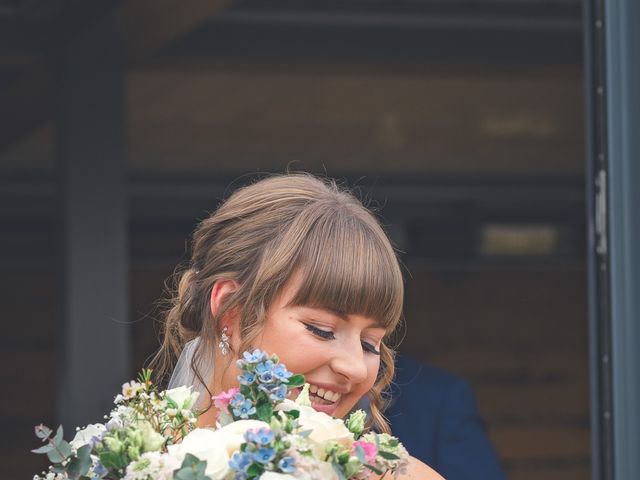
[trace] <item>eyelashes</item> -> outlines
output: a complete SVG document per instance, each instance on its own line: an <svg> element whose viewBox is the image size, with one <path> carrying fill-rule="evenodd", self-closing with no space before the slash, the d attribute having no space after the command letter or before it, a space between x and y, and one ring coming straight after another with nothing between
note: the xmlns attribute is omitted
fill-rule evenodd
<svg viewBox="0 0 640 480"><path fill-rule="evenodd" d="M321 329L314 326L310 324L303 323L306 329L310 331L311 333L324 340L334 340L335 336L333 332ZM370 353L376 355L380 355L380 352L371 344L362 340L361 344L365 352Z"/></svg>

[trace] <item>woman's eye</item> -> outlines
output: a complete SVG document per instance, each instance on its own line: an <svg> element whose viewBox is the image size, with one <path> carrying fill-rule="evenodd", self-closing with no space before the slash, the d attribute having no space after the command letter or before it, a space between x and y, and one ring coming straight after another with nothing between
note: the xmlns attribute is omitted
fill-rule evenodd
<svg viewBox="0 0 640 480"><path fill-rule="evenodd" d="M312 333L317 336L324 339L329 340L335 339L334 333L330 331L323 330L312 325L308 324L304 324L307 329Z"/></svg>
<svg viewBox="0 0 640 480"><path fill-rule="evenodd" d="M370 353L377 355L380 355L380 351L377 350L374 345L371 344L363 341L362 344L363 349L367 352Z"/></svg>

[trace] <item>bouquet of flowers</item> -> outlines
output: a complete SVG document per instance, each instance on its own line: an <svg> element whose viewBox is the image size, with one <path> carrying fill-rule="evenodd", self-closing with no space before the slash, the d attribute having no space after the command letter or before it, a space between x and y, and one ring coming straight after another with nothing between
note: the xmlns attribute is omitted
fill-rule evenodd
<svg viewBox="0 0 640 480"><path fill-rule="evenodd" d="M160 392L153 386L150 370L144 370L137 380L125 384L104 424L94 424L78 430L71 443L64 440L62 426L55 433L43 424L35 427L35 434L45 444L32 452L47 455L52 464L47 472L34 476L34 480L84 480L88 479L163 480L294 480L327 480L366 479L371 476L404 471L409 456L400 442L393 436L365 431L366 414L361 410L353 412L345 422L313 409L309 400L309 386L302 375L294 375L273 355L256 350L244 353L238 364L243 373L238 377L240 386L211 398L219 411L216 428L196 428L197 418L203 412L195 409L199 393L186 386ZM295 402L287 398L292 390L299 392Z"/></svg>

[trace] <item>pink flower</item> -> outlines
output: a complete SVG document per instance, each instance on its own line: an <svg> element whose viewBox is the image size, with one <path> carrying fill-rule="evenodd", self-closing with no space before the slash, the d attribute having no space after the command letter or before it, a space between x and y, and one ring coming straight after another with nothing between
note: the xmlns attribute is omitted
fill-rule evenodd
<svg viewBox="0 0 640 480"><path fill-rule="evenodd" d="M212 397L215 407L221 411L228 412L228 406L231 400L235 394L239 392L239 387L231 387L228 391L220 393L219 395Z"/></svg>
<svg viewBox="0 0 640 480"><path fill-rule="evenodd" d="M355 454L355 451L358 445L363 449L365 456L366 463L371 465L375 463L377 453L378 453L377 447L375 443L367 442L363 440L359 440L354 442L352 446L352 454Z"/></svg>

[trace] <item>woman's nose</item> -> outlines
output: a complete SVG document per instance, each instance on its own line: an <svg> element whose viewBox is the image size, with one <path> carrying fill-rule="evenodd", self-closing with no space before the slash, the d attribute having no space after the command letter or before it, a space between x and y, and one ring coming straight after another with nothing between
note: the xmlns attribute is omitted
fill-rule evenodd
<svg viewBox="0 0 640 480"><path fill-rule="evenodd" d="M338 351L332 361L332 368L335 372L344 376L352 383L357 384L365 381L368 377L368 372L367 365L365 361L365 354L359 340L357 343L353 342L346 343L340 346Z"/></svg>

